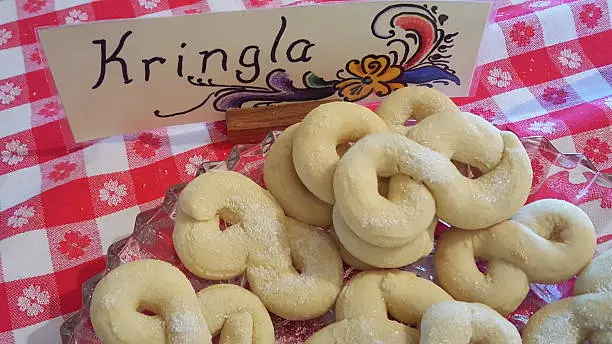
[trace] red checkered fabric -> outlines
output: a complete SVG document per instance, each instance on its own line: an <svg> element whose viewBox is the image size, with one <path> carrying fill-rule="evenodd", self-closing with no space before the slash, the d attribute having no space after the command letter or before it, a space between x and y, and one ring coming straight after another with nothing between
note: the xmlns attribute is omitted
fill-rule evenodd
<svg viewBox="0 0 612 344"><path fill-rule="evenodd" d="M60 343L58 329L63 320L79 308L81 283L104 268L103 254L110 244L131 232L136 214L158 205L169 185L189 180L202 161L223 159L231 147L226 141L224 123L195 124L109 138L86 144L73 143L55 87L48 82L49 74L34 32L37 27L107 19L172 15L318 2L312 1L295 2L284 0L108 0L91 2L87 0L0 0L0 343ZM612 59L611 0L540 0L536 1L508 0L502 2L493 22L487 27L478 68L479 78L475 97L455 99L462 109L477 114L502 127L508 127L523 136L540 135L547 137L562 151L583 153L602 171L612 173ZM578 195L574 202L587 211L601 231L612 233L612 190L609 185L595 185L587 195ZM544 162L534 161L535 182L554 194L554 182L543 184ZM579 191L586 181L584 176L556 174L549 178L566 178Z"/></svg>

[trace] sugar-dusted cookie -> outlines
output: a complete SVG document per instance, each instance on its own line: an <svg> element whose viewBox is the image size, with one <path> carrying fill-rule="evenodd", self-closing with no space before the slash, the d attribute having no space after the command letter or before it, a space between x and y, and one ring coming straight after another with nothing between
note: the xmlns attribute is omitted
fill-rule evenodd
<svg viewBox="0 0 612 344"><path fill-rule="evenodd" d="M575 296L550 303L532 315L527 325L523 331L523 343L528 344L581 344L587 341L591 344L612 344L612 250L608 250L593 260L577 277L574 289Z"/></svg>
<svg viewBox="0 0 612 344"><path fill-rule="evenodd" d="M217 284L204 289L197 293L209 331L214 335L220 334L220 344L275 344L275 338L273 325L269 313L257 296L247 290L236 285L228 284Z"/></svg>
<svg viewBox="0 0 612 344"><path fill-rule="evenodd" d="M293 158L295 169L303 184L315 195L323 201L329 204L335 204L333 185L334 172L340 158L336 148L343 143L356 141L369 134L374 133L387 132L389 127L379 118L377 114L367 108L357 104L346 102L331 102L319 106L310 112L301 123L296 131L293 143Z"/></svg>
<svg viewBox="0 0 612 344"><path fill-rule="evenodd" d="M454 229L443 233L438 242L434 256L435 268L438 281L457 300L483 303L503 314L507 314L515 310L527 295L530 282L552 284L567 280L582 270L589 262L595 250L596 239L594 227L589 218L580 208L562 200L545 199L534 202L523 207L512 219L482 230L469 231ZM479 271L474 259L488 261L486 273Z"/></svg>
<svg viewBox="0 0 612 344"><path fill-rule="evenodd" d="M280 206L269 193L247 177L234 172L222 171L211 171L197 177L186 186L179 196L173 239L178 256L189 271L200 277L219 280L234 277L246 273L251 290L260 298L268 310L286 319L301 320L318 317L327 311L333 304L340 290L342 281L342 261L333 240L328 233L285 216ZM231 225L222 231L218 228L221 218Z"/></svg>
<svg viewBox="0 0 612 344"><path fill-rule="evenodd" d="M105 344L207 344L211 343L211 335L195 292L186 276L171 264L158 260L146 259L123 264L112 270L100 280L94 291L91 302L90 313L92 324L96 334ZM155 316L145 315L139 311L146 310L154 312Z"/></svg>
<svg viewBox="0 0 612 344"><path fill-rule="evenodd" d="M351 279L339 295L336 305L336 322L318 331L306 343L311 344L325 344L329 343L344 344L370 344L374 343L397 344L419 344L419 330L406 325L418 326L425 311L438 302L453 300L451 296L431 281L420 278L409 272L395 270L362 272ZM397 321L389 320L389 314Z"/></svg>
<svg viewBox="0 0 612 344"><path fill-rule="evenodd" d="M494 310L485 305L477 303L467 303L456 301L446 301L434 305L426 311L422 319L420 328L421 332L420 344L438 344L442 343L449 344L492 343L515 344L521 344L521 337L516 327Z"/></svg>
<svg viewBox="0 0 612 344"><path fill-rule="evenodd" d="M264 168L264 179L268 191L272 194L282 207L287 215L301 222L320 227L328 227L332 221L332 206L322 201L306 188L295 171L293 160L293 139L300 123L296 123L283 131L272 146L265 159Z"/></svg>
<svg viewBox="0 0 612 344"><path fill-rule="evenodd" d="M337 208L334 208L333 216L335 233L338 237L344 249L352 256L362 263L379 268L398 268L410 264L431 253L434 241L434 233L438 220L434 219L426 231L424 232L413 241L405 245L393 247L382 247L371 244L361 239L350 230L342 218Z"/></svg>

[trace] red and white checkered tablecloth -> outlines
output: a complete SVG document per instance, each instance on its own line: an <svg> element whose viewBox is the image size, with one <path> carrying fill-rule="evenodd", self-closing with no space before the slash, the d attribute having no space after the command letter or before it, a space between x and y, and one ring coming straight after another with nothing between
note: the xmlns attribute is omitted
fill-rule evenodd
<svg viewBox="0 0 612 344"><path fill-rule="evenodd" d="M131 135L113 137L86 144L76 144L72 139L54 86L48 83L49 72L41 55L35 32L36 27L107 19L186 14L256 7L275 7L292 4L289 0L105 0L93 2L86 0L0 0L0 343L60 343L58 328L65 318L79 308L81 283L103 269L105 251L110 244L130 233L137 213L158 205L169 185L189 180L195 174L197 165L204 161L223 159L229 151L223 122L167 128ZM479 60L479 77L476 97L456 99L463 109L482 116L497 125L509 127L521 135L543 135L562 151L583 153L602 171L612 173L612 33L610 12L612 0L540 1L507 0L502 2L493 23L486 29L484 50ZM574 201L589 214L600 231L612 234L612 188L600 184L600 191ZM541 177L543 165L536 160L533 164L537 179ZM570 176L569 184L585 183L580 176Z"/></svg>

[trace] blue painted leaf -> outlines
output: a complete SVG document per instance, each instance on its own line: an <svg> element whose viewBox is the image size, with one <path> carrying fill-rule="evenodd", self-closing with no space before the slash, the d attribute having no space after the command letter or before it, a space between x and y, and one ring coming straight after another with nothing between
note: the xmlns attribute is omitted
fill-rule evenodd
<svg viewBox="0 0 612 344"><path fill-rule="evenodd" d="M412 69L405 71L397 78L392 81L396 82L400 82L404 84L421 84L426 83L437 80L448 80L458 85L461 85L460 79L455 75L441 68L434 66L427 66L423 67Z"/></svg>

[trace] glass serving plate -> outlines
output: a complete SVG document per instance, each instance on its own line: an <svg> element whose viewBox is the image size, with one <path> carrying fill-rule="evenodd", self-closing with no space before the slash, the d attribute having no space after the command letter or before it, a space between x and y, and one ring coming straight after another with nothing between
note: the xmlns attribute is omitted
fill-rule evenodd
<svg viewBox="0 0 612 344"><path fill-rule="evenodd" d="M176 201L185 184L180 184L171 187L159 207L140 213L136 218L133 234L111 245L108 250L106 269L83 284L82 291L82 308L64 322L60 329L63 344L101 344L94 332L89 317L89 305L94 288L105 273L124 263L144 258L154 258L170 262L185 272L196 291L216 283L230 283L245 286L247 281L244 276L222 281L203 280L190 273L183 267L174 250L172 240ZM534 175L532 190L527 203L544 198L562 199L579 206L593 219L598 231L598 253L612 246L607 241L612 239L612 217L600 212L612 207L612 176L597 171L592 163L583 154L566 154L559 152L545 137L525 137L521 140L531 159ZM225 161L206 162L201 165L198 174L213 170L231 170L244 174L263 186L263 166L265 155L281 132L272 132L259 144L236 144ZM553 285L531 284L528 296L518 309L506 317L521 330L532 314L545 304L572 295L573 280ZM319 318L306 321L289 321L272 315L278 343L302 344L315 332L334 321L333 309ZM423 278L435 281L432 256L430 255L402 269L413 272ZM345 281L359 271L345 264ZM445 224L439 223L438 232L444 230ZM472 174L468 168L467 175Z"/></svg>

